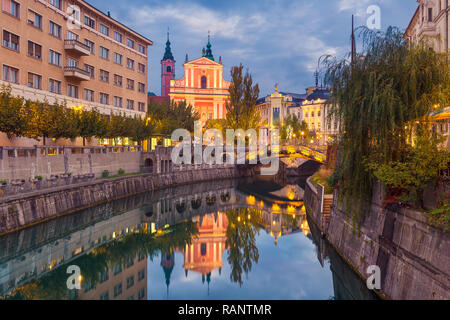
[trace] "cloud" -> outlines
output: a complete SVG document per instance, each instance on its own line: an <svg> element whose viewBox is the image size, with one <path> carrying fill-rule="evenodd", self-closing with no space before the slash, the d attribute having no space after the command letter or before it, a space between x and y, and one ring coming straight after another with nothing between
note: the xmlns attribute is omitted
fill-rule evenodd
<svg viewBox="0 0 450 320"><path fill-rule="evenodd" d="M226 69L225 78L229 80L229 71L232 66L242 63L252 73L254 80L260 84L262 95L273 91L273 84L279 82L283 91L303 92L304 88L314 83L314 73L320 56L328 54L342 58L350 49L351 13L356 15L355 26L366 24L366 11L369 6L375 4L383 8L383 25L406 25L416 8L414 1L362 0L322 0L318 1L300 0L255 0L251 1L235 0L139 0L119 1L111 8L111 0L94 0L99 3L103 3L105 10L112 10L114 17L154 41L154 45L149 50L150 90L158 94L160 87L160 62L165 47L167 27L171 30L172 51L177 61L176 68L177 78L181 78L184 72L182 63L187 53L190 59L199 58L209 30L212 37L213 53L216 57L221 56ZM404 13L407 8L411 13Z"/></svg>
<svg viewBox="0 0 450 320"><path fill-rule="evenodd" d="M181 4L167 4L161 7L151 7L147 6L131 9L130 15L134 18L137 24L141 26L150 25L158 23L166 23L171 22L176 23L182 27L184 31L193 34L204 36L208 30L214 36L218 36L228 39L247 40L253 31L259 30L260 31L264 28L265 20L263 16L257 13L247 16L243 14L228 14L210 9L197 4L187 3Z"/></svg>

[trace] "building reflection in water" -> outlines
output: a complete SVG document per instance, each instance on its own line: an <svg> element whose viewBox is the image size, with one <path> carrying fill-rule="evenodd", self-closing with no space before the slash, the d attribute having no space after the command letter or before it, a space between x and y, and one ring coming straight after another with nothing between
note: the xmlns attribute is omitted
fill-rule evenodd
<svg viewBox="0 0 450 320"><path fill-rule="evenodd" d="M166 298L170 298L171 279L176 268L183 268L186 278L190 273L198 275L208 291L214 275L221 276L225 263L231 282L241 286L254 265L258 263L260 254L257 242L259 232L263 231L273 237L275 245L281 245L284 236L302 233L309 239L313 239L303 202L292 196L288 187L274 199L241 193L232 185L225 184L222 190L216 190L217 198L211 194L212 185L195 186L197 192L192 192L192 186L180 188L170 194L163 192L154 196L145 195L115 202L52 222L46 223L10 236L3 243L15 243L16 239L30 239L29 246L8 245L0 249L0 294L6 298L29 299L143 300L150 296L148 273L149 266L155 258L162 269L166 290ZM82 271L82 290L68 290L66 285L67 275L66 270L69 265L79 265ZM47 234L52 223L67 226L67 232L59 237ZM327 254L323 244L314 240L322 267ZM175 253L183 254L183 264L175 265ZM282 194L287 194L287 200L279 199ZM336 269L342 274L345 266ZM39 243L35 240L38 233Z"/></svg>

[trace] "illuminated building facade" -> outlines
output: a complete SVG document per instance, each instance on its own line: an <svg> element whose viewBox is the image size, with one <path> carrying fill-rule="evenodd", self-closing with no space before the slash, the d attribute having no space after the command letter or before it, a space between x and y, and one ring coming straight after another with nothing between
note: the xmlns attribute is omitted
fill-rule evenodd
<svg viewBox="0 0 450 320"><path fill-rule="evenodd" d="M217 119L225 119L226 115L226 104L229 99L229 94L228 89L231 83L223 79L223 71L224 67L220 57L219 62L216 62L212 53L210 40L208 38L207 50L203 49L203 56L192 61L188 61L187 55L184 67L184 78L170 81L170 99L176 102L180 102L184 101L193 106L200 115L202 123L205 125L208 120Z"/></svg>
<svg viewBox="0 0 450 320"><path fill-rule="evenodd" d="M332 142L337 135L339 128L338 122L328 117L329 109L326 103L329 98L330 93L327 88L313 87L307 88L306 94L287 93L278 91L277 85L274 93L258 100L257 105L257 110L260 114L262 120L267 128L270 129L281 126L289 115L296 115L300 123L304 121L307 123L309 131L315 133L316 139L315 143L323 145Z"/></svg>
<svg viewBox="0 0 450 320"><path fill-rule="evenodd" d="M275 87L275 92L257 101L257 112L259 112L263 123L268 129L272 129L281 125L289 114L295 114L301 123L302 119L301 106L306 97L306 94L287 93L278 91L278 84Z"/></svg>

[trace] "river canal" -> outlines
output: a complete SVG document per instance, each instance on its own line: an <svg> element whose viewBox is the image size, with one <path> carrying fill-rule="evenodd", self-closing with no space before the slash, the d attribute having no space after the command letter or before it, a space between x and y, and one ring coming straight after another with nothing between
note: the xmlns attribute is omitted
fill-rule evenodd
<svg viewBox="0 0 450 320"><path fill-rule="evenodd" d="M205 299L280 300L376 299L376 297L320 236L306 214L303 202L304 178L283 186L268 182L223 181L184 186L140 195L108 203L77 213L43 223L0 238L0 296L4 299L90 299L118 300ZM80 271L80 275L67 272L70 265ZM80 289L75 288L80 282Z"/></svg>

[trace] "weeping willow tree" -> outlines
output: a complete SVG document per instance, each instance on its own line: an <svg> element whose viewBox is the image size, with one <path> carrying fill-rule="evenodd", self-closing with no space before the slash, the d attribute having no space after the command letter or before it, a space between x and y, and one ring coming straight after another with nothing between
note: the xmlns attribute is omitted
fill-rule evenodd
<svg viewBox="0 0 450 320"><path fill-rule="evenodd" d="M354 225L359 225L368 211L366 206L370 203L375 178L366 165L367 161L380 164L387 164L394 161L401 162L405 161L408 151L408 145L411 141L411 133L416 131L417 126L425 126L428 115L441 106L448 106L450 94L449 69L446 60L446 56L432 51L424 44L414 45L403 38L403 33L398 28L390 27L383 33L360 28L359 33L363 43L363 50L354 60L330 58L326 60L325 82L331 89L332 95L328 102L331 111L329 117L336 117L340 124L339 146L340 160L336 175L336 186L339 191L339 199L353 219Z"/></svg>

